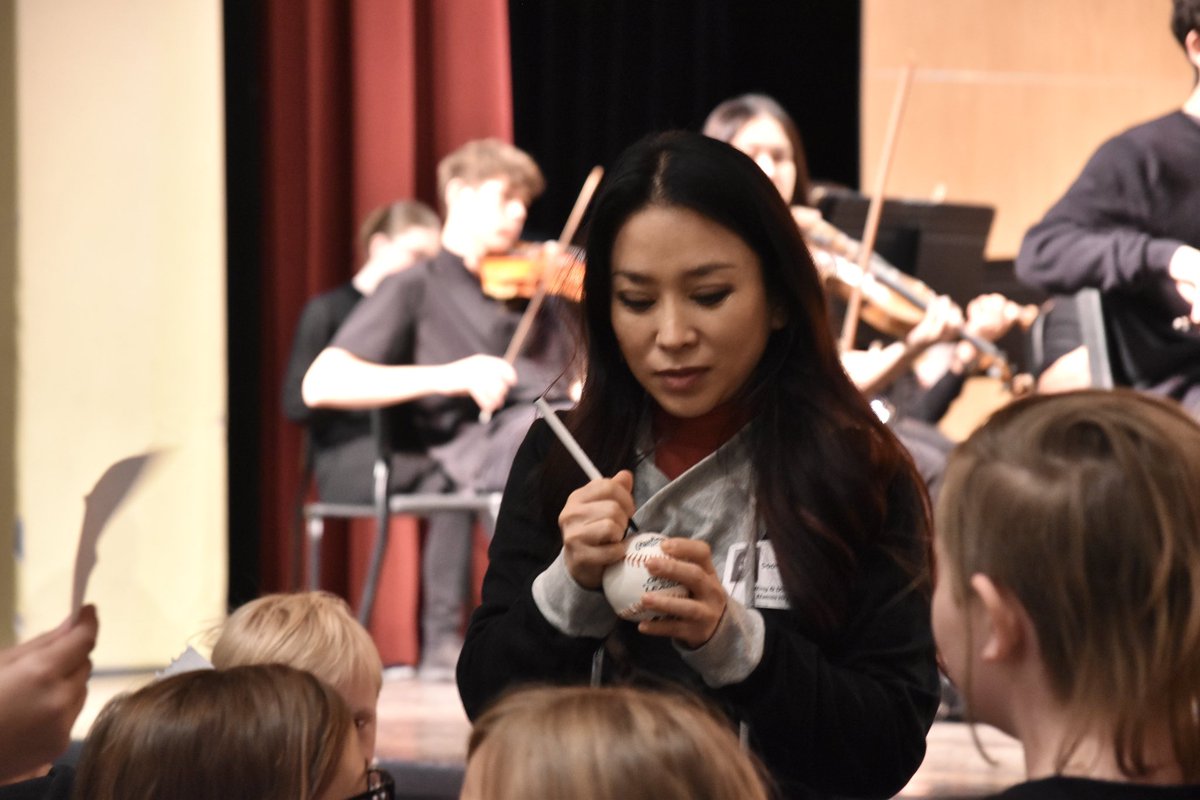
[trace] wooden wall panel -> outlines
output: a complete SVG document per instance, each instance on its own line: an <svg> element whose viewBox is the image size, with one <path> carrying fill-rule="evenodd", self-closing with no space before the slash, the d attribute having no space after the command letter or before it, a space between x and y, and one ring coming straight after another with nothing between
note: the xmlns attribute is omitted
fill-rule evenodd
<svg viewBox="0 0 1200 800"><path fill-rule="evenodd" d="M1061 195L1098 144L1123 129L1178 107L1192 87L1193 74L1169 30L1170 0L865 0L863 7L862 140L863 187L873 186L885 131L902 67L910 61L917 65L888 183L888 196L927 199L943 191L946 200L994 205L998 211L988 247L989 258L1009 258L1015 255L1025 230Z"/></svg>

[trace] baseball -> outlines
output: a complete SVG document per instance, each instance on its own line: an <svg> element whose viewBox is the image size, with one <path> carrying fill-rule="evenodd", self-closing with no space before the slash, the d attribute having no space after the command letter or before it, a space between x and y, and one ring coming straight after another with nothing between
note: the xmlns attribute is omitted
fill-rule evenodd
<svg viewBox="0 0 1200 800"><path fill-rule="evenodd" d="M676 597L688 597L687 590L676 582L651 575L645 566L650 559L671 557L661 551L661 542L667 538L661 533L645 532L637 534L626 540L626 551L623 559L610 565L605 571L602 578L603 588L606 598L620 617L625 620L638 621L654 618L654 614L642 607L642 595L652 592L659 592Z"/></svg>

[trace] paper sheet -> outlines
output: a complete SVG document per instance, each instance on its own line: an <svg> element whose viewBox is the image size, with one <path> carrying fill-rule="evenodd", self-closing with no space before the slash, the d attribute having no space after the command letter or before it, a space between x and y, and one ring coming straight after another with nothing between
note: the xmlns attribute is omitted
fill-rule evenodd
<svg viewBox="0 0 1200 800"><path fill-rule="evenodd" d="M88 581L97 561L97 543L108 522L138 481L147 466L160 455L156 450L123 459L113 464L104 472L91 491L85 498L85 512L75 562L71 607L72 616L76 615L82 606Z"/></svg>
<svg viewBox="0 0 1200 800"><path fill-rule="evenodd" d="M172 660L168 666L154 675L156 680L174 675L198 670L213 669L211 662L203 656L189 644L181 655Z"/></svg>

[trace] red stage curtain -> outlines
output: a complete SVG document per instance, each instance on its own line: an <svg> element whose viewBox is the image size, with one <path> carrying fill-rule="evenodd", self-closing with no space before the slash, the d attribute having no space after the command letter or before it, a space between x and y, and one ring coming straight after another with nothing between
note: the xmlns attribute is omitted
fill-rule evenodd
<svg viewBox="0 0 1200 800"><path fill-rule="evenodd" d="M289 589L301 431L282 417L278 395L296 321L305 300L350 278L359 260L353 243L357 224L371 208L398 198L417 197L437 207L435 169L438 159L467 140L490 135L512 141L512 112L507 0L265 0L263 101L264 183L261 302L263 326L260 380L263 468L261 472L261 576L264 592ZM398 522L384 573L372 628L386 663L412 663L415 657L416 527ZM330 525L323 565L328 587L355 599L369 547L370 526L345 534Z"/></svg>

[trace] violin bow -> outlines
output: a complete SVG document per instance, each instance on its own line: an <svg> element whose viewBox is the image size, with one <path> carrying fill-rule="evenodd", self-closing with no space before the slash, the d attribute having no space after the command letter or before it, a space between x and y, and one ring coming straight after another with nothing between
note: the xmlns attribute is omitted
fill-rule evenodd
<svg viewBox="0 0 1200 800"><path fill-rule="evenodd" d="M603 168L598 165L591 170L586 179L557 241L559 253L564 252L574 236L598 184L603 176ZM522 348L546 294L548 289L547 281L542 277L521 318L504 355L504 360L513 365Z"/></svg>
<svg viewBox="0 0 1200 800"><path fill-rule="evenodd" d="M603 167L596 165L589 173L583 184L557 242L559 252L563 253L574 237L594 193L603 175ZM548 284L544 277L539 282L527 306L520 319L503 357L510 364L514 364L530 331L548 290ZM478 419L483 423L490 421L492 414L484 410Z"/></svg>
<svg viewBox="0 0 1200 800"><path fill-rule="evenodd" d="M894 99L873 192L870 198L858 260L861 278L851 291L839 341L839 348L842 353L853 349L861 310L862 298L862 282L871 274L870 263L879 227L886 185L906 100L914 71L914 65L911 61L904 67Z"/></svg>

